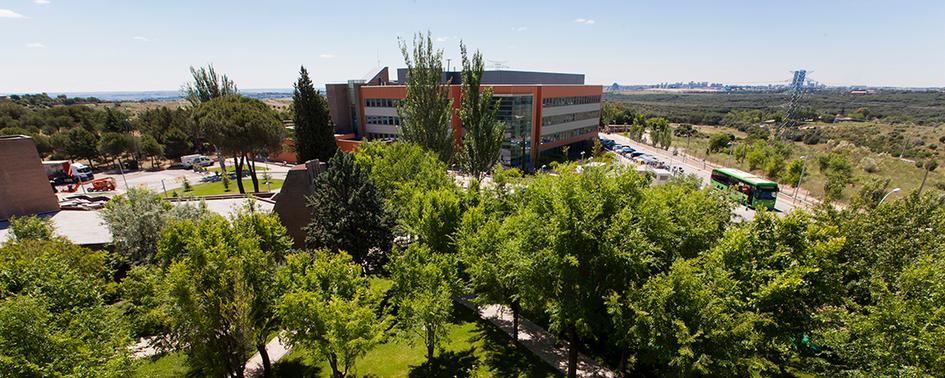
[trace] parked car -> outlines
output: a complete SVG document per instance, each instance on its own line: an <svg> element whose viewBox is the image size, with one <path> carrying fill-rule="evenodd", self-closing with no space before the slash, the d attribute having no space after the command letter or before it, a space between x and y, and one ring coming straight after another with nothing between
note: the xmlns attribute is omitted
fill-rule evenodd
<svg viewBox="0 0 945 378"><path fill-rule="evenodd" d="M194 165L198 165L206 167L214 164L213 160L206 156L198 154L194 154L190 155L186 155L181 157L181 163L183 167L188 169L193 167Z"/></svg>
<svg viewBox="0 0 945 378"><path fill-rule="evenodd" d="M642 155L646 155L646 153L641 151L634 151L630 153L631 157L638 157Z"/></svg>

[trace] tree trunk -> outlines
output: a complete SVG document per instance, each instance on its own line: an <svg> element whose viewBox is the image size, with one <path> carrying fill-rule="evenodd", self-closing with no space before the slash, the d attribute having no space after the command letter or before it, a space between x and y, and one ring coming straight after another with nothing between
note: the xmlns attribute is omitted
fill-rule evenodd
<svg viewBox="0 0 945 378"><path fill-rule="evenodd" d="M627 364L628 354L626 349L621 350L621 354L618 366L618 374L622 377L628 377L629 375L627 372Z"/></svg>
<svg viewBox="0 0 945 378"><path fill-rule="evenodd" d="M271 363L268 353L265 343L257 345L257 350L260 354L262 360L263 368L263 377L267 378L272 376Z"/></svg>
<svg viewBox="0 0 945 378"><path fill-rule="evenodd" d="M576 372L578 355L578 351L577 347L578 339L576 329L572 325L569 330L570 341L568 357L568 378L576 378Z"/></svg>
<svg viewBox="0 0 945 378"><path fill-rule="evenodd" d="M215 153L217 156L221 170L222 173L226 175L225 157L219 152L219 148L215 145L214 144L214 149Z"/></svg>
<svg viewBox="0 0 945 378"><path fill-rule="evenodd" d="M332 377L337 378L342 378L345 376L339 371L337 361L337 357L335 353L330 353L328 357L328 361L331 369L332 369Z"/></svg>
<svg viewBox="0 0 945 378"><path fill-rule="evenodd" d="M234 162L235 172L238 189L240 194L245 194L245 191L242 180L242 170L243 166L242 157L234 157ZM225 170L223 174L226 174Z"/></svg>
<svg viewBox="0 0 945 378"><path fill-rule="evenodd" d="M518 334L518 330L520 307L517 301L513 301L510 306L512 311L513 323L513 340L517 343L519 340Z"/></svg>
<svg viewBox="0 0 945 378"><path fill-rule="evenodd" d="M259 186L256 169L254 160L251 155L247 159L247 165L249 169L254 189L254 192L259 193Z"/></svg>
<svg viewBox="0 0 945 378"><path fill-rule="evenodd" d="M432 361L434 354L435 342L434 344L435 338L435 333L431 328L427 328L427 339L426 343L427 351L427 361Z"/></svg>

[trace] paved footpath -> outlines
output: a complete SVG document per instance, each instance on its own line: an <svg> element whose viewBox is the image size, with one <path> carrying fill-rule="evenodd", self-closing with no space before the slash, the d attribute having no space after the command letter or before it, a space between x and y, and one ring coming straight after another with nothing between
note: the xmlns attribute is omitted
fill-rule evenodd
<svg viewBox="0 0 945 378"><path fill-rule="evenodd" d="M290 348L282 342L281 338L277 336L267 343L266 348L271 364L273 365L279 360L287 354ZM257 352L249 359L244 368L244 373L246 377L259 377L263 375L263 367L261 355Z"/></svg>
<svg viewBox="0 0 945 378"><path fill-rule="evenodd" d="M568 350L568 343L556 339L553 335L526 319L519 317L519 343L547 363L556 368L563 374L567 374ZM457 299L458 302L471 309L478 312L481 317L497 326L512 338L512 312L508 307L501 305L490 305L480 306L463 299ZM614 371L600 365L583 354L579 354L578 358L577 377L606 377L611 378L617 376Z"/></svg>

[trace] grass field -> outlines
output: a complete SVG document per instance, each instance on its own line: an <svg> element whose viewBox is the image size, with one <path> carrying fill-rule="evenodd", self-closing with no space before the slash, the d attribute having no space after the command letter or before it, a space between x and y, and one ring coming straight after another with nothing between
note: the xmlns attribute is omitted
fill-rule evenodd
<svg viewBox="0 0 945 378"><path fill-rule="evenodd" d="M237 194L239 193L236 181L234 180L230 182L230 187L229 191L225 191L222 181L197 184L192 184L192 191L185 192L183 188L179 188L168 192L168 196L183 196L203 196L225 194ZM277 189L282 187L284 181L280 179L271 179L268 188L264 180L260 177L259 182L260 190L264 191ZM251 178L243 179L244 188L247 192L251 192L253 188Z"/></svg>
<svg viewBox="0 0 945 378"><path fill-rule="evenodd" d="M449 337L432 362L426 362L424 344L395 336L388 339L386 343L379 345L358 361L351 373L358 377L370 376L377 377L558 377L559 373L526 350L513 343L508 335L490 323L481 320L470 310L460 305L454 304L453 321L449 328ZM276 377L322 377L330 375L331 369L323 358L303 348L295 348L274 366Z"/></svg>
<svg viewBox="0 0 945 378"><path fill-rule="evenodd" d="M160 378L183 377L188 375L189 369L185 363L186 358L181 352L172 352L145 358L139 361L139 365L135 372L135 377L148 378Z"/></svg>

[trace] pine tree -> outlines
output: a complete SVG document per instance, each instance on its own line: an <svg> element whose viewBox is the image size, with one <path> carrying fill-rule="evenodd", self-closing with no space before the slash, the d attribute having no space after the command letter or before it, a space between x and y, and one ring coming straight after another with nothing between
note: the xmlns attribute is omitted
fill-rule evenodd
<svg viewBox="0 0 945 378"><path fill-rule="evenodd" d="M478 51L473 54L472 59L468 57L465 45L460 44L463 64L461 102L458 114L464 128L464 132L462 140L462 149L459 158L463 171L469 175L480 179L494 167L498 160L503 140L504 124L496 119L498 106L491 106L493 89L489 86L480 92L480 84L483 72L483 61L482 56Z"/></svg>
<svg viewBox="0 0 945 378"><path fill-rule="evenodd" d="M338 150L328 163L327 169L315 178L313 194L307 198L307 205L312 211L311 221L306 228L307 238L306 243L309 248L323 248L333 251L345 251L369 271L381 266L393 241L391 217L387 213L380 193L368 174L355 163L354 155Z"/></svg>
<svg viewBox="0 0 945 378"><path fill-rule="evenodd" d="M331 122L326 101L314 87L307 70L302 66L300 72L300 76L296 84L293 99L295 134L295 143L298 162L303 162L314 159L322 161L327 161L334 155L337 148L334 137L334 128Z"/></svg>

